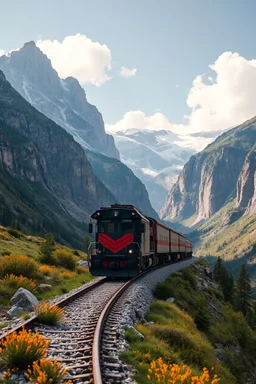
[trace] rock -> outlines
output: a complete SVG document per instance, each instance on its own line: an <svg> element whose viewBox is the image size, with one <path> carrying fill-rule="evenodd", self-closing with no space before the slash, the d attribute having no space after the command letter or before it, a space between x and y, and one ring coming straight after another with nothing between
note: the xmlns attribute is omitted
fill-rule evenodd
<svg viewBox="0 0 256 384"><path fill-rule="evenodd" d="M17 317L24 312L24 309L18 306L15 305L14 304L8 312L9 316L12 318Z"/></svg>
<svg viewBox="0 0 256 384"><path fill-rule="evenodd" d="M211 269L212 268L207 267L205 268L204 269L204 274L211 279L213 279L213 273Z"/></svg>
<svg viewBox="0 0 256 384"><path fill-rule="evenodd" d="M19 288L12 298L11 299L11 304L21 308L27 311L32 311L34 306L38 307L38 301L36 297L29 291L23 288Z"/></svg>
<svg viewBox="0 0 256 384"><path fill-rule="evenodd" d="M84 260L80 260L76 263L81 267L88 268L88 262Z"/></svg>
<svg viewBox="0 0 256 384"><path fill-rule="evenodd" d="M52 285L48 284L39 284L39 285L38 287L41 292L50 291L52 289Z"/></svg>
<svg viewBox="0 0 256 384"><path fill-rule="evenodd" d="M133 331L137 336L140 336L138 337L142 340L144 340L144 336L137 330L132 326L131 325L127 325L127 327Z"/></svg>
<svg viewBox="0 0 256 384"><path fill-rule="evenodd" d="M209 287L209 286L205 280L197 276L196 277L196 281L197 279L196 285L197 283L197 287L199 290L208 289Z"/></svg>
<svg viewBox="0 0 256 384"><path fill-rule="evenodd" d="M142 318L143 320L144 315L142 310L136 309L135 312L137 318L141 320Z"/></svg>
<svg viewBox="0 0 256 384"><path fill-rule="evenodd" d="M167 299L166 298L166 302L173 303L175 300L175 298L171 297Z"/></svg>
<svg viewBox="0 0 256 384"><path fill-rule="evenodd" d="M147 327L148 327L154 324L154 322L152 321L148 322L146 322L143 324Z"/></svg>

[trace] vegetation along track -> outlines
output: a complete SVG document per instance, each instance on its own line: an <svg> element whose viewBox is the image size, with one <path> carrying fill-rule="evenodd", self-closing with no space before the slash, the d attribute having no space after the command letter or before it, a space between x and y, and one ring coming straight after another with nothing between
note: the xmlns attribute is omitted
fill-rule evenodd
<svg viewBox="0 0 256 384"><path fill-rule="evenodd" d="M118 319L122 311L122 306L115 305L122 294L133 282L143 275L159 268L157 267L141 274L126 282L120 280L99 279L88 287L84 287L74 294L54 304L64 307L65 319L59 326L47 326L38 323L36 316L27 321L23 324L27 329L31 328L47 338L51 340L47 358L56 359L61 362L64 367L68 368L68 373L66 378L70 380L75 384L88 383L100 384L105 383L122 383L122 376L118 369L120 368L115 355L116 349L112 346L117 343L118 331L119 326ZM13 329L10 333L21 329L21 326ZM6 336L4 335L0 338L0 342Z"/></svg>

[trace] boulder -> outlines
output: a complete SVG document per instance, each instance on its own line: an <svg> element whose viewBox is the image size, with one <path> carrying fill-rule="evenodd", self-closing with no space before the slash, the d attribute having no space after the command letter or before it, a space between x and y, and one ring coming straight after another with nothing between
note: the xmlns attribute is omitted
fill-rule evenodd
<svg viewBox="0 0 256 384"><path fill-rule="evenodd" d="M136 309L135 312L137 318L141 320L142 318L143 320L144 315L143 311L139 309Z"/></svg>
<svg viewBox="0 0 256 384"><path fill-rule="evenodd" d="M167 297L166 302L173 303L175 300L175 298L171 297L169 298L168 299Z"/></svg>
<svg viewBox="0 0 256 384"><path fill-rule="evenodd" d="M51 291L50 290L52 289L52 285L48 284L39 284L39 285L38 287L41 292Z"/></svg>
<svg viewBox="0 0 256 384"><path fill-rule="evenodd" d="M88 262L84 260L80 260L76 263L81 267L88 268Z"/></svg>
<svg viewBox="0 0 256 384"><path fill-rule="evenodd" d="M14 305L13 305L9 311L7 312L10 317L12 318L17 317L21 314L24 313L24 309L18 306Z"/></svg>
<svg viewBox="0 0 256 384"><path fill-rule="evenodd" d="M19 288L10 301L12 305L16 305L16 306L21 308L26 311L32 311L34 306L38 307L38 301L36 297L29 291L23 288Z"/></svg>

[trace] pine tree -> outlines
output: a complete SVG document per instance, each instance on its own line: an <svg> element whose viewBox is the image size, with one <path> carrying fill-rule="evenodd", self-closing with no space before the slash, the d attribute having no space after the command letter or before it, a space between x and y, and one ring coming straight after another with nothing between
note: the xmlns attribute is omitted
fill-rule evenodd
<svg viewBox="0 0 256 384"><path fill-rule="evenodd" d="M214 268L213 272L215 281L218 282L219 282L221 278L221 274L223 267L223 263L221 258L219 257L218 257L216 262Z"/></svg>
<svg viewBox="0 0 256 384"><path fill-rule="evenodd" d="M221 289L224 295L225 300L230 302L232 303L233 301L234 283L232 274L228 272L221 258L219 256L215 265L213 273L214 273L214 278L216 282L218 282Z"/></svg>
<svg viewBox="0 0 256 384"><path fill-rule="evenodd" d="M251 302L251 284L250 280L245 264L242 264L239 273L236 283L235 294L235 305L237 310L242 312L244 316L248 315L250 318Z"/></svg>
<svg viewBox="0 0 256 384"><path fill-rule="evenodd" d="M53 234L48 233L45 236L46 241L41 244L40 249L40 260L42 263L49 264L54 264L54 260L53 253L55 249L55 243Z"/></svg>

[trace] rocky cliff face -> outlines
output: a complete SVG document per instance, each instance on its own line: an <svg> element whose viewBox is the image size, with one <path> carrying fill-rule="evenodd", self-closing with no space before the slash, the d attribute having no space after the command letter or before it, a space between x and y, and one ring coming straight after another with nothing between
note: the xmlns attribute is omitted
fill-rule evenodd
<svg viewBox="0 0 256 384"><path fill-rule="evenodd" d="M19 217L25 226L35 229L38 225L40 230L51 230L59 235L61 240L69 241L72 237L81 239L82 234L81 227L88 219L89 214L103 204L108 204L116 202L115 198L98 178L94 174L82 148L73 138L70 134L43 115L34 108L17 93L6 80L2 72L0 71L0 202L1 211L0 220L4 221Z"/></svg>
<svg viewBox="0 0 256 384"><path fill-rule="evenodd" d="M249 213L256 213L256 144L248 154L246 158L239 176L237 184L236 207L240 209Z"/></svg>
<svg viewBox="0 0 256 384"><path fill-rule="evenodd" d="M4 73L7 79L16 90L30 103L41 112L71 133L76 141L80 143L82 147L101 152L111 157L119 158L119 153L115 145L113 136L106 134L103 119L97 108L87 102L85 92L77 80L71 77L64 79L60 79L56 71L52 67L51 62L32 41L24 45L20 50L12 52L9 56L4 56L0 57L0 68Z"/></svg>
<svg viewBox="0 0 256 384"><path fill-rule="evenodd" d="M166 220L181 221L187 220L186 225L192 226L210 217L227 203L229 199L233 198L237 195L237 206L246 206L250 201L251 207L254 203L252 201L252 191L254 191L253 181L255 166L253 162L255 155L255 151L248 155L256 140L256 117L239 126L225 133L218 138L203 151L196 155L191 157L179 177L177 182L170 191L164 207L161 212L161 217Z"/></svg>
<svg viewBox="0 0 256 384"><path fill-rule="evenodd" d="M92 166L94 172L99 179L103 181L106 186L114 195L119 203L124 204L130 204L137 207L145 214L154 218L159 219L158 215L151 205L147 190L143 184L128 167L118 160L102 155L100 156L92 152L86 151L86 155Z"/></svg>

